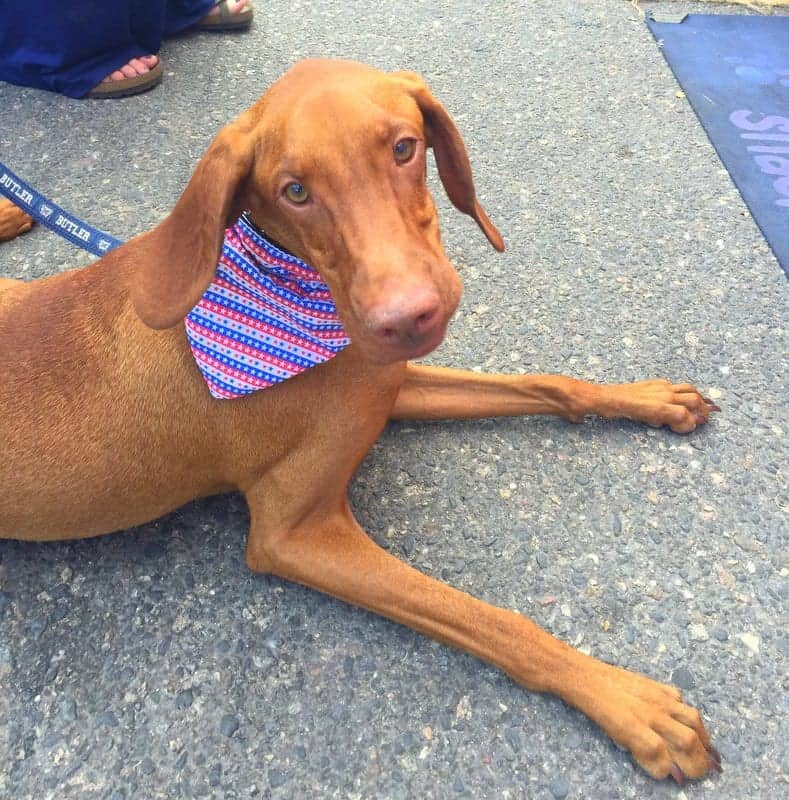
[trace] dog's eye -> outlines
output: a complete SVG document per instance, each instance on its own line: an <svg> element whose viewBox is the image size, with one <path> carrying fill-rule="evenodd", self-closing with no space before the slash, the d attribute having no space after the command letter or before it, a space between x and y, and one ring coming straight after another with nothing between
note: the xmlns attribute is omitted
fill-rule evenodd
<svg viewBox="0 0 789 800"><path fill-rule="evenodd" d="M303 184L296 182L288 184L285 190L285 194L290 201L296 204L302 204L309 198L309 192Z"/></svg>
<svg viewBox="0 0 789 800"><path fill-rule="evenodd" d="M400 164L403 164L409 161L412 157L414 153L416 144L416 140L412 138L405 138L400 140L394 145L393 150L395 161Z"/></svg>

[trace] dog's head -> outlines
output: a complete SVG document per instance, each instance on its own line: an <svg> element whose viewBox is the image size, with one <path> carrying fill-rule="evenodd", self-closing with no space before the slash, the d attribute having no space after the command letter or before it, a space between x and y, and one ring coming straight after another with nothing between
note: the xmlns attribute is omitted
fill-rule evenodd
<svg viewBox="0 0 789 800"><path fill-rule="evenodd" d="M348 335L372 362L385 363L422 356L439 345L461 295L461 281L443 252L435 207L426 183L426 150L432 146L442 184L454 206L474 218L496 250L505 248L501 237L477 201L469 160L462 139L449 114L414 73L387 74L354 62L314 60L299 63L274 84L258 103L217 134L171 214L155 229L138 240L144 248L132 297L138 316L154 329L173 326L189 312L213 279L225 229L246 209L271 238L318 270L329 287Z"/></svg>

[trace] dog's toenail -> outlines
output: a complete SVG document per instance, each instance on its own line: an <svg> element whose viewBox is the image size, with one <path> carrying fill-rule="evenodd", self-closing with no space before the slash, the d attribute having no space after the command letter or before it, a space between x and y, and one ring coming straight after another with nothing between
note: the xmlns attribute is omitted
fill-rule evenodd
<svg viewBox="0 0 789 800"><path fill-rule="evenodd" d="M672 763L670 770L671 775L676 782L680 787L684 786L686 781L685 776L679 766L674 763Z"/></svg>

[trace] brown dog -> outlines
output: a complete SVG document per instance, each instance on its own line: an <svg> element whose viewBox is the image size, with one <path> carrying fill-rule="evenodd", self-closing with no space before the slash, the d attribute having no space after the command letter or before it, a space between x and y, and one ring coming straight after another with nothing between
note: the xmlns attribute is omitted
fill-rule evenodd
<svg viewBox="0 0 789 800"><path fill-rule="evenodd" d="M678 690L591 658L562 643L519 614L494 607L417 572L375 545L355 522L345 494L352 475L388 420L552 413L579 422L588 414L629 418L687 433L706 420L714 407L692 387L659 380L614 386L594 385L566 377L486 375L408 364L438 346L461 295L460 280L441 248L436 212L425 179L425 150L432 146L444 187L455 207L474 218L497 251L503 240L478 203L465 147L450 117L414 73L386 74L352 62L308 61L295 67L213 141L171 214L161 224L85 268L30 283L3 281L0 287L0 537L35 540L93 536L144 523L195 498L232 490L244 492L251 512L246 561L251 569L276 574L370 609L495 664L528 689L553 692L595 720L654 777L697 778L720 764L697 710L682 704ZM329 285L352 344L331 361L265 391L232 401L211 399L186 342L183 319L213 279L225 227L245 209L274 240L315 267ZM294 202L292 183L304 187Z"/></svg>

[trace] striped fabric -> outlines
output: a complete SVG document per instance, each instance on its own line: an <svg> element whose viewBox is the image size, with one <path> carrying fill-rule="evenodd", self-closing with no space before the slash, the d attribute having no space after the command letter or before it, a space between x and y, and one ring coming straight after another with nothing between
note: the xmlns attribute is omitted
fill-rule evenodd
<svg viewBox="0 0 789 800"><path fill-rule="evenodd" d="M237 398L281 382L332 358L349 344L329 290L318 273L301 260L284 252L265 239L246 217L242 216L236 224L226 230L222 252L214 280L185 320L186 332L194 357L213 397L221 399Z"/></svg>

